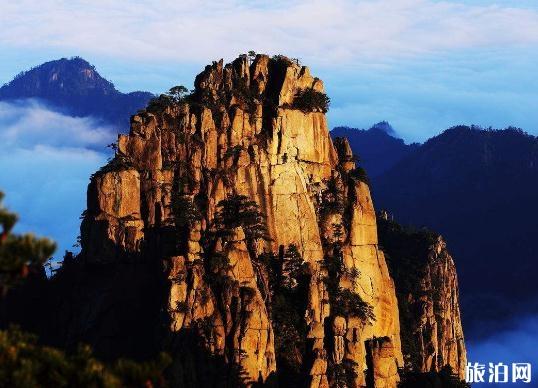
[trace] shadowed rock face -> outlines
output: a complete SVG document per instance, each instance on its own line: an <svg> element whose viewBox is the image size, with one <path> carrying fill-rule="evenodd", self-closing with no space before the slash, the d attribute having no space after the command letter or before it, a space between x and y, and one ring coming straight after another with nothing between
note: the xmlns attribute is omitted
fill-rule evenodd
<svg viewBox="0 0 538 388"><path fill-rule="evenodd" d="M402 348L407 371L420 372L440 371L448 364L455 374L463 379L465 374L466 354L461 318L458 281L454 262L446 247L446 243L441 236L426 230L414 230L403 227L388 218L386 213L382 212L378 221L381 244L388 257L390 272L396 283L396 290L400 312Z"/></svg>
<svg viewBox="0 0 538 388"><path fill-rule="evenodd" d="M172 354L174 362L170 370L172 381L180 386L231 386L254 382L329 387L345 381L350 386L396 387L399 368L404 366L400 338L400 323L396 290L383 253L378 246L376 216L367 184L356 174L352 152L345 138L331 141L324 112L318 107L303 111L293 108L296 94L307 89L323 93L323 82L311 75L309 69L283 57L271 58L260 54L251 62L244 56L227 65L216 61L196 77L194 94L184 102L151 107L131 119L130 135L119 135L117 157L93 176L88 189L88 206L81 225L82 252L77 259L70 259L52 281L57 305L53 326L70 329L57 334L53 342L68 346L79 341L90 342L100 354L147 357L163 348ZM290 264L292 255L301 263L299 276ZM70 295L60 302L59 292Z"/></svg>
<svg viewBox="0 0 538 388"><path fill-rule="evenodd" d="M171 332L180 335L204 321L207 350L231 363L237 363L249 380L266 380L278 370L269 290L265 288L257 257L264 252L278 252L294 244L308 267L310 282L306 312L302 310L308 329L310 364L303 367L313 386L327 386L327 358L332 356L337 364L346 359L353 361L358 385L365 384L365 340L375 337L388 337L394 346L391 372L383 378L394 383L397 379L396 367L402 365L399 337L398 311L393 282L389 276L383 253L378 249L375 214L367 184L351 178L350 172L354 167L348 145L343 141L339 156L330 138L324 113L315 109L305 112L292 108L294 96L301 90L310 89L323 93L323 82L312 76L308 68L299 66L284 58L272 59L259 55L251 65L245 57L224 66L222 61L207 67L196 79L196 90L190 103L167 106L160 112L145 112L132 117L130 135L119 137L117 163L95 175L89 187L88 210L82 228L82 255L87 262L106 264L127 257L148 257L165 262L170 286L166 309ZM341 278L341 287L348 288L372 306L376 320L369 324L358 318L333 316L324 281L323 262L328 253L334 224L342 225L341 253L344 267L361 273L353 283ZM212 229L219 202L233 195L243 195L257 204L267 223L267 236L251 245L241 228L235 228L232 236L206 243L208 234ZM166 231L173 230L171 239L180 238L172 211L177 194L190 199L202 216L183 231L186 244L167 243ZM226 274L230 287L219 287L207 280L208 267L203 262L216 254L226 257L229 267ZM342 197L341 209L326 207L332 195ZM339 331L332 330L334 318L342 320ZM326 336L334 337L339 346L326 345L335 343Z"/></svg>

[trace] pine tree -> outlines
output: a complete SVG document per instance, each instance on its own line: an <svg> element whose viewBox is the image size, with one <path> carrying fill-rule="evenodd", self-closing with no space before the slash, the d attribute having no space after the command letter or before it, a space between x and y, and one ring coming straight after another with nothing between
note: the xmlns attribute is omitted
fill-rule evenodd
<svg viewBox="0 0 538 388"><path fill-rule="evenodd" d="M259 207L255 201L249 201L247 196L235 194L226 199L219 202L217 206L218 209L215 218L215 223L218 229L225 234L229 233L232 229L241 226L243 229L247 240L268 239L268 234L265 216L260 212Z"/></svg>
<svg viewBox="0 0 538 388"><path fill-rule="evenodd" d="M298 284L300 278L304 271L304 261L302 257L295 244L291 244L287 249L283 257L283 286L291 290L295 288Z"/></svg>
<svg viewBox="0 0 538 388"><path fill-rule="evenodd" d="M182 85L178 85L171 88L167 94L167 95L171 97L174 102L179 103L184 101L189 91L186 87Z"/></svg>
<svg viewBox="0 0 538 388"><path fill-rule="evenodd" d="M0 331L0 387L108 387L112 388L129 387L166 387L163 371L171 362L169 356L162 354L154 361L139 363L124 359L120 359L112 365L107 365L96 359L90 347L81 345L76 352L70 353L54 348L40 345L36 336L26 333L15 327Z"/></svg>
<svg viewBox="0 0 538 388"><path fill-rule="evenodd" d="M5 330L0 330L0 386L19 387L141 387L165 387L164 369L172 362L164 352L154 361L139 363L126 359L120 359L111 365L105 364L95 358L89 346L81 345L75 353L68 353L56 348L41 345L34 334L26 333L15 326L11 326ZM6 297L8 289L22 281L32 269L41 268L55 250L57 244L46 238L37 238L30 234L18 235L11 233L18 219L17 215L7 210L2 204L4 194L0 191L0 224L2 228L0 234L0 298ZM74 259L67 254L66 258Z"/></svg>
<svg viewBox="0 0 538 388"><path fill-rule="evenodd" d="M29 233L22 235L18 235L11 233L18 220L17 215L9 211L3 206L2 202L4 194L0 191L0 222L2 229L0 236L0 296L5 296L10 287L11 287L27 276L30 270L40 267L51 257L56 248L56 244L47 238L37 238L33 235Z"/></svg>

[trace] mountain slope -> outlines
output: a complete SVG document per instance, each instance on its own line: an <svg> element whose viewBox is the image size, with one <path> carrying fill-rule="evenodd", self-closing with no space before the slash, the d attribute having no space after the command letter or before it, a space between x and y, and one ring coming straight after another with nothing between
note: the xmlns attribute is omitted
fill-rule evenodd
<svg viewBox="0 0 538 388"><path fill-rule="evenodd" d="M128 128L129 117L139 109L144 107L153 96L151 93L138 91L126 94L122 93L115 89L114 85L99 75L95 68L82 58L76 57L69 59L64 58L45 63L30 70L19 74L10 82L0 88L0 101L18 100L32 98L42 100L52 107L70 115L79 116L93 116L124 130Z"/></svg>
<svg viewBox="0 0 538 388"><path fill-rule="evenodd" d="M405 144L403 140L393 136L394 132L391 126L386 122L380 122L367 130L345 127L335 127L331 132L331 137L346 137L348 140L355 155L360 158L361 163L368 173L370 177L378 176L389 169L414 150L418 148L418 144L414 143L409 145Z"/></svg>
<svg viewBox="0 0 538 388"><path fill-rule="evenodd" d="M518 311L536 311L536 297L538 293L538 283L533 279L538 270L538 250L535 240L538 230L538 139L512 127L505 130L484 130L474 127L459 126L450 129L431 139L388 171L372 180L373 192L377 207L386 209L402 222L418 226L425 225L442 233L448 242L458 263L463 299L464 318L469 328L480 321L500 319Z"/></svg>
<svg viewBox="0 0 538 388"><path fill-rule="evenodd" d="M72 348L79 341L91 344L101 357L147 357L165 349L174 360L169 372L174 386L248 386L255 381L271 385L276 379L281 386L372 386L396 388L401 371L438 373L449 366L461 378L466 357L459 315L456 274L449 255L437 243L398 234L397 250L390 242L392 235L383 237L395 263L408 261L410 251L425 263L420 274L392 268L402 285L394 282L383 251L379 248L377 222L368 184L357 170L349 144L345 139L331 140L323 107L318 101L325 101L323 81L311 75L309 69L281 56L257 55L251 63L245 55L228 64L214 62L195 78L195 92L186 99L160 99L132 118L130 134L119 136L115 158L91 177L81 228L81 252L77 257L67 254L64 263L39 294L48 302L32 304L49 311L26 311L22 314L37 314L43 340ZM425 294L445 300L419 316L410 301L399 310L396 292L414 301ZM415 331L420 329L426 347L412 346ZM410 289L403 283L413 278L425 283L422 289ZM406 340L406 355L415 358L404 364L401 340ZM400 330L401 314L406 314L406 329ZM432 291L432 282L446 285ZM15 309L28 303L12 303Z"/></svg>

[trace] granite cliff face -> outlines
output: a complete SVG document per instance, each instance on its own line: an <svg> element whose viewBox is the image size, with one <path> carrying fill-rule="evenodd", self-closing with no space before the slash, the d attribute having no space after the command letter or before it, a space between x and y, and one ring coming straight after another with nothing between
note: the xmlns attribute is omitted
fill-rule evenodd
<svg viewBox="0 0 538 388"><path fill-rule="evenodd" d="M448 365L456 375L463 379L465 374L466 354L460 311L459 289L455 265L442 237L426 230L413 230L402 227L388 218L387 213L382 212L378 223L381 243L389 258L390 271L396 282L396 290L399 303L402 332L402 350L407 370L417 372L439 371Z"/></svg>
<svg viewBox="0 0 538 388"><path fill-rule="evenodd" d="M81 225L81 254L76 258L68 258L50 285L55 314L49 326L63 329L52 341L69 347L79 341L90 342L99 354L146 356L163 349L172 354L171 378L176 386L234 386L257 383L318 387L345 386L395 387L399 379L398 368L406 367L401 343L411 332L400 333L400 317L413 333L421 332L423 340L412 357L420 361L420 371L437 369L448 363L460 372L465 350L449 343L463 339L450 322L459 318L455 274L451 260L442 247L433 259L420 287L406 295L410 306L424 302L426 308L410 319L398 308L397 291L403 289L394 282L378 242L376 216L364 174L356 165L347 139L331 141L326 123L323 82L311 75L309 69L286 58L259 55L251 60L243 56L226 65L216 61L196 77L194 93L186 98L157 100L131 119L130 134L119 136L115 158L92 177L88 190L88 206ZM422 291L442 285L443 293L424 300ZM452 297L450 307L436 298Z"/></svg>
<svg viewBox="0 0 538 388"><path fill-rule="evenodd" d="M158 112L145 111L132 118L130 134L119 138L116 159L93 177L88 192L88 207L82 226L82 255L87 262L104 264L120 260L150 259L163 261L169 282L166 312L170 331L179 335L198 327L207 351L238 367L248 381L266 381L278 368L275 346L275 331L270 312L272 292L268 272L261 264L261 256L274 253L274 260L283 260L282 253L295 246L308 274L306 309L300 312L306 322L308 346L299 357L312 359L305 365L313 387L328 386L327 363L338 365L346 360L352 363L353 380L359 385L365 385L366 355L365 341L382 337L391 349L391 356L378 360L383 364L376 375L378 386L394 386L402 359L400 347L398 310L393 281L389 275L383 254L378 248L375 215L367 184L353 177L354 162L346 141L339 142L339 154L331 142L324 113L315 108L308 112L293 108L294 97L303 90L323 91L323 82L311 75L308 68L299 66L283 57L274 59L259 55L250 65L247 58L240 58L225 67L222 61L207 67L195 80L196 89L191 103L166 105ZM266 234L253 239L247 227L239 223L222 236L216 221L221 201L239 198L254 202L264 219ZM374 318L369 322L358 316L332 314L326 279L328 275L326 261L333 258L336 245L340 261L339 281L335 293L345 289L371 307ZM200 214L181 225L178 218L190 212ZM223 269L212 266L217 257L226 264ZM178 375L186 375L185 364L178 363ZM179 214L173 214L177 203L184 204ZM352 272L355 278L340 276Z"/></svg>

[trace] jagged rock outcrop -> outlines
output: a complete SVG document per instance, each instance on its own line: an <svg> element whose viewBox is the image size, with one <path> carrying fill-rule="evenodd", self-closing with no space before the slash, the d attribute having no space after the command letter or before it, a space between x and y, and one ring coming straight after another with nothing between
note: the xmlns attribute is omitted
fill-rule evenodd
<svg viewBox="0 0 538 388"><path fill-rule="evenodd" d="M466 354L459 304L459 291L456 270L453 259L447 250L445 242L442 237L426 230L413 230L402 227L390 219L384 211L378 222L382 247L388 253L391 272L395 279L400 311L400 320L402 328L402 350L406 365L406 370L416 372L424 372L439 371L449 365L453 372L463 380L465 372Z"/></svg>
<svg viewBox="0 0 538 388"><path fill-rule="evenodd" d="M411 232L384 218L377 219L364 170L358 167L346 139L330 139L325 116L326 101L322 82L303 67L286 58L259 55L251 62L244 56L227 65L216 61L196 77L194 93L186 98L159 98L131 119L130 135L119 135L115 158L92 176L88 189L88 202L81 226L81 252L77 257L67 254L62 267L34 293L30 303L39 307L22 315L45 343L71 350L80 342L91 344L99 358L151 359L164 349L174 360L167 373L173 386L238 386L258 384L320 388L335 386L362 387L396 387L403 371L419 372L436 371L449 364L461 377L466 358L459 314L457 279L453 262L441 238L428 233Z"/></svg>
<svg viewBox="0 0 538 388"><path fill-rule="evenodd" d="M395 355L395 348L390 339L386 337L374 338L366 341L366 350L367 364L368 366L366 379L369 387L378 388L393 387L395 382L395 377L398 373L396 367L392 361Z"/></svg>
<svg viewBox="0 0 538 388"><path fill-rule="evenodd" d="M458 284L455 266L452 258L446 248L446 242L439 236L429 250L428 260L420 286L422 292L418 295L409 295L408 299L409 303L421 306L420 313L417 317L415 325L419 348L418 353L421 360L421 371L439 370L446 365L450 365L456 374L463 378L465 373L466 355L459 304Z"/></svg>
<svg viewBox="0 0 538 388"><path fill-rule="evenodd" d="M169 285L163 305L169 330L168 346L176 353L175 376L184 383L196 381L197 367L183 355L187 332L202 340L202 349L237 370L242 380L268 382L278 374L279 356L275 351L279 323L272 320L274 285L269 280L271 263L262 266L260 257L271 254L274 260L283 261L282 253L295 246L308 272L306 310L299 312L304 318L306 348L297 355L301 360L305 378L312 387L328 387L343 362L352 367L346 376L357 386L366 386L367 353L366 342L381 336L391 344L391 352L383 352L384 373L375 373L379 386L394 387L398 379L397 368L403 366L400 342L399 316L394 283L389 274L383 253L378 247L375 213L367 184L354 175L354 164L349 146L344 139L333 146L322 107L314 105L308 110L295 108L294 98L304 90L317 96L323 93L323 82L312 76L307 68L282 57L271 58L260 54L251 62L244 56L228 65L216 61L196 77L194 94L185 102L151 107L132 117L130 135L120 135L116 158L92 178L88 192L88 208L82 224L82 259L93 265L105 265L121 261L150 260L162 262ZM250 226L240 222L225 233L218 221L224 210L222 200L253 201L264 220L264 234L254 236ZM336 310L335 301L359 301L372 318ZM339 263L336 272L328 268L333 261Z"/></svg>

